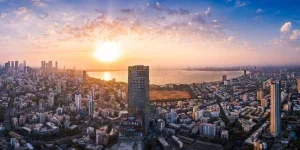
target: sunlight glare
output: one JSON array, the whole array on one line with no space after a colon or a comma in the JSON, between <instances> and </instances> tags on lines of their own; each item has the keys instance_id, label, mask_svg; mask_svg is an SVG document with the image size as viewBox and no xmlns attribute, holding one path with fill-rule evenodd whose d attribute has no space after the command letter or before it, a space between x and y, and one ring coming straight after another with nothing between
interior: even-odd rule
<instances>
[{"instance_id":1,"label":"sunlight glare","mask_svg":"<svg viewBox=\"0 0 300 150\"><path fill-rule=\"evenodd\" d=\"M105 42L102 44L98 44L94 53L94 55L99 61L109 63L109 62L113 62L119 59L121 50L120 45L119 43L110 41L109 42Z\"/></svg>"}]
</instances>

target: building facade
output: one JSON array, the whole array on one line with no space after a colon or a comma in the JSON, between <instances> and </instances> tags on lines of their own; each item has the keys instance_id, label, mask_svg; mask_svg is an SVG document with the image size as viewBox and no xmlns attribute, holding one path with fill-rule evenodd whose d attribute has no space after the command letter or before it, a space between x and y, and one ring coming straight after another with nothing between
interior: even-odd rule
<instances>
[{"instance_id":1,"label":"building facade","mask_svg":"<svg viewBox=\"0 0 300 150\"><path fill-rule=\"evenodd\" d=\"M143 118L142 119L144 131L144 134L147 134L149 126L150 111L149 108L150 104L149 95L149 66L138 65L136 66L129 66L128 69L128 97L129 101L128 102L129 113L130 115L134 115L138 118L139 117Z\"/></svg>"},{"instance_id":2,"label":"building facade","mask_svg":"<svg viewBox=\"0 0 300 150\"><path fill-rule=\"evenodd\" d=\"M271 102L270 110L271 108L270 117L270 132L275 136L276 136L280 133L281 113L281 99L280 84L277 82L271 84L271 97L270 104Z\"/></svg>"}]
</instances>

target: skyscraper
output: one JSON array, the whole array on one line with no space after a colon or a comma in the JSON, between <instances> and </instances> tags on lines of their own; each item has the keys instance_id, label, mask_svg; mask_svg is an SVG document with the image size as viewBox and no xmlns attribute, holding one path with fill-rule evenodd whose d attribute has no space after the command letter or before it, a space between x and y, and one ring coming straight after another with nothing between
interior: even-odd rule
<instances>
[{"instance_id":1,"label":"skyscraper","mask_svg":"<svg viewBox=\"0 0 300 150\"><path fill-rule=\"evenodd\" d=\"M223 74L222 79L223 82L227 80L227 76L225 74L224 76Z\"/></svg>"},{"instance_id":2,"label":"skyscraper","mask_svg":"<svg viewBox=\"0 0 300 150\"><path fill-rule=\"evenodd\" d=\"M54 105L54 96L55 96L53 92L51 92L50 94L49 92L48 99L48 103L49 107L53 107Z\"/></svg>"},{"instance_id":3,"label":"skyscraper","mask_svg":"<svg viewBox=\"0 0 300 150\"><path fill-rule=\"evenodd\" d=\"M298 93L300 93L300 79L298 79L297 82Z\"/></svg>"},{"instance_id":4,"label":"skyscraper","mask_svg":"<svg viewBox=\"0 0 300 150\"><path fill-rule=\"evenodd\" d=\"M85 84L86 80L87 74L85 70L83 72L83 81Z\"/></svg>"},{"instance_id":5,"label":"skyscraper","mask_svg":"<svg viewBox=\"0 0 300 150\"><path fill-rule=\"evenodd\" d=\"M270 109L271 107L270 118L270 132L275 136L277 136L280 132L281 126L280 128L281 120L280 116L281 108L281 97L280 86L279 82L276 82L271 84L271 98L270 102L271 104Z\"/></svg>"},{"instance_id":6,"label":"skyscraper","mask_svg":"<svg viewBox=\"0 0 300 150\"><path fill-rule=\"evenodd\" d=\"M80 93L76 93L75 95L75 99L76 107L77 111L79 111L81 106L81 94Z\"/></svg>"},{"instance_id":7,"label":"skyscraper","mask_svg":"<svg viewBox=\"0 0 300 150\"><path fill-rule=\"evenodd\" d=\"M15 62L13 61L11 61L11 67L13 71L15 68L15 64L14 66Z\"/></svg>"},{"instance_id":8,"label":"skyscraper","mask_svg":"<svg viewBox=\"0 0 300 150\"><path fill-rule=\"evenodd\" d=\"M15 70L18 70L19 66L19 62L17 61L15 61Z\"/></svg>"},{"instance_id":9,"label":"skyscraper","mask_svg":"<svg viewBox=\"0 0 300 150\"><path fill-rule=\"evenodd\" d=\"M49 68L47 68L51 73L53 66L52 61L49 61L47 67Z\"/></svg>"},{"instance_id":10,"label":"skyscraper","mask_svg":"<svg viewBox=\"0 0 300 150\"><path fill-rule=\"evenodd\" d=\"M89 116L93 116L94 114L94 101L92 96L90 95L88 98L88 106L89 112Z\"/></svg>"},{"instance_id":11,"label":"skyscraper","mask_svg":"<svg viewBox=\"0 0 300 150\"><path fill-rule=\"evenodd\" d=\"M55 64L55 68L57 71L58 67L58 62L56 60Z\"/></svg>"},{"instance_id":12,"label":"skyscraper","mask_svg":"<svg viewBox=\"0 0 300 150\"><path fill-rule=\"evenodd\" d=\"M150 112L149 107L150 103L149 98L149 66L139 65L135 66L129 66L128 69L128 74L129 72L128 79L128 99L129 97L128 106L130 115L141 116L142 116L142 121L144 132L144 134L147 134L149 126L149 121L150 117L149 114Z\"/></svg>"},{"instance_id":13,"label":"skyscraper","mask_svg":"<svg viewBox=\"0 0 300 150\"><path fill-rule=\"evenodd\" d=\"M260 89L257 93L257 100L262 100L263 98L263 91Z\"/></svg>"},{"instance_id":14,"label":"skyscraper","mask_svg":"<svg viewBox=\"0 0 300 150\"><path fill-rule=\"evenodd\" d=\"M245 69L244 71L244 77L248 76L247 75L247 71Z\"/></svg>"}]
</instances>

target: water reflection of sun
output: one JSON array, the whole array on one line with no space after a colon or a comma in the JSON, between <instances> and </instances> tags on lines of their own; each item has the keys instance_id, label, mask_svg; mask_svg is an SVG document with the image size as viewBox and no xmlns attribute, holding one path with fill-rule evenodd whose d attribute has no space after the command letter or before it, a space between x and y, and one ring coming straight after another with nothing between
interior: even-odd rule
<instances>
[{"instance_id":1,"label":"water reflection of sun","mask_svg":"<svg viewBox=\"0 0 300 150\"><path fill-rule=\"evenodd\" d=\"M111 76L110 72L104 72L103 77L102 75L102 79L107 81L111 80Z\"/></svg>"}]
</instances>

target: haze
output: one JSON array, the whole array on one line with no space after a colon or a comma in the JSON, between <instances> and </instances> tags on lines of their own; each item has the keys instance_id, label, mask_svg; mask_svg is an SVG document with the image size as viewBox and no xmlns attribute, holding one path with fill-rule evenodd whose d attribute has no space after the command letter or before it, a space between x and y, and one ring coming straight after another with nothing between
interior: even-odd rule
<instances>
[{"instance_id":1,"label":"haze","mask_svg":"<svg viewBox=\"0 0 300 150\"><path fill-rule=\"evenodd\" d=\"M200 66L225 66L248 65L292 65L300 63L299 55L300 47L300 11L297 7L300 2L293 1L292 5L285 1L279 1L273 2L256 0L252 1L242 0L203 0L199 1L185 0L173 0L151 1L138 0L132 1L83 0L79 1L55 0L0 0L0 39L1 63L11 60L27 60L28 64L39 66L41 60L51 60L60 62L60 66L93 69L123 69L130 65L139 64L169 68L174 68ZM94 54L97 47L106 42L117 42L120 46L120 57L112 62L99 61Z\"/></svg>"}]
</instances>

